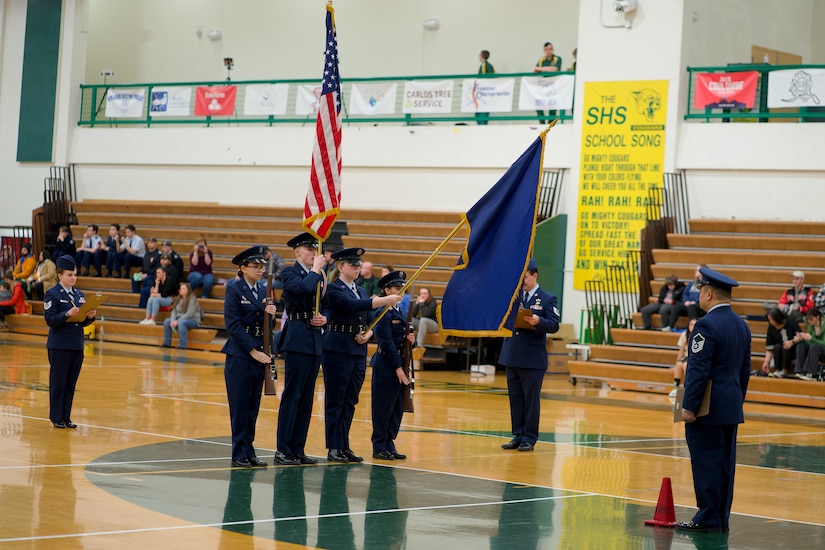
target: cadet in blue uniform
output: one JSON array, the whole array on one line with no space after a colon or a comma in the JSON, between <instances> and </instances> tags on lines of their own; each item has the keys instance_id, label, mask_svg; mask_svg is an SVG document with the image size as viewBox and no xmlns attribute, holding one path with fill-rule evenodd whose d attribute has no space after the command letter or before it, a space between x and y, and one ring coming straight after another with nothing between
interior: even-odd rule
<instances>
[{"instance_id":1,"label":"cadet in blue uniform","mask_svg":"<svg viewBox=\"0 0 825 550\"><path fill-rule=\"evenodd\" d=\"M513 440L500 446L507 450L532 451L539 435L540 407L540 392L547 367L546 334L558 332L559 326L559 313L556 297L540 288L537 281L538 275L538 268L535 260L530 258L521 291L513 306L513 311L520 309L530 309L533 315L525 315L524 320L534 329L514 328L512 336L504 341L498 362L506 367L506 371L510 406Z\"/></svg>"},{"instance_id":2,"label":"cadet in blue uniform","mask_svg":"<svg viewBox=\"0 0 825 550\"><path fill-rule=\"evenodd\" d=\"M44 296L44 317L49 329L47 347L50 366L49 386L50 404L49 417L55 428L74 428L78 426L71 421L71 412L74 394L84 357L84 342L83 327L93 323L96 315L96 310L87 311L84 322L72 322L67 319L77 314L86 300L82 292L74 288L77 276L75 260L70 256L61 256L56 261L58 284L47 291Z\"/></svg>"},{"instance_id":3,"label":"cadet in blue uniform","mask_svg":"<svg viewBox=\"0 0 825 550\"><path fill-rule=\"evenodd\" d=\"M407 330L407 318L400 311L399 306L394 306L377 323L374 330L378 345L378 350L371 359L372 373L372 430L373 458L385 460L404 460L407 456L398 452L394 443L399 431L403 414L403 397L405 389L410 383L402 368L402 360L405 339L412 345L415 343L415 335ZM378 285L384 295L397 295L406 280L406 273L402 271L392 271L379 280Z\"/></svg>"},{"instance_id":4,"label":"cadet in blue uniform","mask_svg":"<svg viewBox=\"0 0 825 550\"><path fill-rule=\"evenodd\" d=\"M264 313L269 313L274 318L277 312L275 306L266 304L265 287L260 283L264 270L263 246L254 246L233 257L233 264L238 265L240 281L225 290L224 316L228 338L222 350L226 355L224 372L229 406L232 437L232 467L267 467L266 462L257 458L253 445L264 379L269 370L271 358L262 352Z\"/></svg>"},{"instance_id":5,"label":"cadet in blue uniform","mask_svg":"<svg viewBox=\"0 0 825 550\"><path fill-rule=\"evenodd\" d=\"M677 523L677 528L688 530L728 530L733 493L736 456L736 437L739 424L744 422L743 406L750 374L750 349L751 335L748 325L730 308L731 290L739 284L729 277L703 266L699 271L702 277L698 284L700 307L708 313L697 322L691 335L682 411L687 442L690 453L698 511L691 521ZM699 409L708 384L711 384L708 414L697 418L696 413Z\"/></svg>"},{"instance_id":6,"label":"cadet in blue uniform","mask_svg":"<svg viewBox=\"0 0 825 550\"><path fill-rule=\"evenodd\" d=\"M323 339L323 367L325 390L325 409L326 443L328 450L328 460L334 462L360 462L364 459L350 450L349 433L359 395L365 376L367 343L372 335L372 331L364 332L373 316L371 312L374 308L396 305L403 299L399 295L369 298L365 290L354 283L360 272L361 257L366 251L361 248L346 248L331 254L339 272L339 278L328 286L324 302L326 315L329 322L328 329Z\"/></svg>"},{"instance_id":7,"label":"cadet in blue uniform","mask_svg":"<svg viewBox=\"0 0 825 550\"><path fill-rule=\"evenodd\" d=\"M315 312L318 287L324 283L323 269L326 258L317 254L318 242L310 233L303 233L289 240L287 245L294 249L296 264L282 268L281 276L287 319L286 324L282 329L279 347L285 357L285 380L278 417L276 464L317 464L317 459L307 456L304 449L309 427L314 399L315 386L322 358L322 330L326 323L326 317Z\"/></svg>"}]
</instances>

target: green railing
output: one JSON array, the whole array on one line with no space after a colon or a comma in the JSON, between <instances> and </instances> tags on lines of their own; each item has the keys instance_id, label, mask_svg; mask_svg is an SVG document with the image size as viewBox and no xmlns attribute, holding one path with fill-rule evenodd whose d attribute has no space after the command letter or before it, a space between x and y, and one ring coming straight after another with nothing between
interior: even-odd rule
<instances>
[{"instance_id":1,"label":"green railing","mask_svg":"<svg viewBox=\"0 0 825 550\"><path fill-rule=\"evenodd\" d=\"M769 76L771 72L791 70L804 72L825 69L825 65L784 65L776 66L765 64L737 64L728 66L710 67L688 67L689 80L685 120L696 119L708 122L761 122L778 121L787 122L791 121L802 122L825 122L825 93L808 96L806 101L798 101L796 105L791 105L781 108L768 108L768 100ZM696 92L696 75L700 73L733 73L755 71L759 73L755 94L753 108L744 109L728 108L695 108L694 103ZM792 98L799 92L792 92L786 88L787 95Z\"/></svg>"},{"instance_id":2,"label":"green railing","mask_svg":"<svg viewBox=\"0 0 825 550\"><path fill-rule=\"evenodd\" d=\"M262 124L271 126L278 124L314 124L315 114L295 114L299 85L319 85L318 79L289 79L284 80L222 81L81 85L81 104L79 125L92 127L128 125L132 126L175 125L205 125ZM415 125L447 123L453 124L485 122L493 123L540 122L536 111L518 110L518 103L521 92L521 77L574 75L574 72L563 72L540 75L533 73L515 73L488 75L475 74L342 79L343 111L343 123L366 124L390 123L394 124ZM468 79L488 79L515 78L511 112L492 112L480 120L474 113L463 113L461 109L463 80ZM408 81L431 81L452 79L453 83L450 112L442 114L405 114L403 109L404 95L404 83ZM364 85L371 83L394 83L398 83L394 114L350 116L348 112L350 94L353 84ZM289 85L285 115L245 115L245 85L284 84ZM236 85L238 90L235 106L235 114L231 116L194 116L193 109L195 101L194 88L201 86L224 86L229 84ZM131 88L146 88L146 99L140 118L108 118L105 113L106 94L109 89L126 89ZM151 112L152 90L158 88L183 88L192 88L193 95L188 115L182 116L153 116ZM558 110L553 118L559 118L561 123L572 120L572 110Z\"/></svg>"}]
</instances>

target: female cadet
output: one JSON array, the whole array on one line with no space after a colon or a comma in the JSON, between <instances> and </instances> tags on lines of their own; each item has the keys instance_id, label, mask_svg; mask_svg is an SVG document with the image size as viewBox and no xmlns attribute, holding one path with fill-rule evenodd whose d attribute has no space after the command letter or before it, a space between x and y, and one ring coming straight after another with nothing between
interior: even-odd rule
<instances>
[{"instance_id":1,"label":"female cadet","mask_svg":"<svg viewBox=\"0 0 825 550\"><path fill-rule=\"evenodd\" d=\"M363 248L347 248L331 254L339 272L339 278L328 285L325 300L325 315L329 322L329 330L323 337L323 364L324 368L326 441L329 461L342 463L363 461L362 457L354 454L349 445L349 433L359 395L365 377L367 343L372 335L372 331L364 332L371 317L368 313L374 308L397 305L403 297L397 295L369 298L364 289L355 285L355 280L359 275L362 255L366 252Z\"/></svg>"},{"instance_id":2,"label":"female cadet","mask_svg":"<svg viewBox=\"0 0 825 550\"><path fill-rule=\"evenodd\" d=\"M372 430L373 458L385 460L403 460L407 457L396 450L394 442L400 428L403 412L403 393L410 382L402 368L402 359L405 340L412 345L415 341L415 335L407 330L407 319L402 314L397 306L393 306L375 326L375 335L378 342L378 350L371 359L372 373ZM383 295L397 295L404 284L407 275L402 271L392 271L379 280L378 285Z\"/></svg>"},{"instance_id":3,"label":"female cadet","mask_svg":"<svg viewBox=\"0 0 825 550\"><path fill-rule=\"evenodd\" d=\"M270 359L263 351L264 313L269 313L274 320L277 308L271 304L267 305L265 288L260 282L264 272L264 246L254 246L233 257L232 263L239 266L239 281L225 290L224 315L228 337L222 351L226 356L224 373L229 406L232 437L232 466L241 468L266 467L266 462L257 458L253 445L257 417L259 412L264 376L269 371Z\"/></svg>"},{"instance_id":4,"label":"female cadet","mask_svg":"<svg viewBox=\"0 0 825 550\"><path fill-rule=\"evenodd\" d=\"M47 347L50 366L49 388L50 402L50 410L49 417L55 428L77 428L76 424L71 421L71 411L76 384L79 377L84 355L83 327L93 323L96 314L96 310L89 310L82 322L69 321L70 317L77 315L86 300L82 291L74 288L77 276L75 260L70 256L63 256L58 258L56 263L58 283L44 294L44 315L46 323L50 328L47 340Z\"/></svg>"}]
</instances>

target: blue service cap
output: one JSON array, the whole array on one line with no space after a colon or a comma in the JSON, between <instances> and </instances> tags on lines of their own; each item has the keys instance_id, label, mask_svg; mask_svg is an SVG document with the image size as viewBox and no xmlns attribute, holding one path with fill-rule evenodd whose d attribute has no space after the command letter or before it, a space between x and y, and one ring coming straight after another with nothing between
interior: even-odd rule
<instances>
[{"instance_id":1,"label":"blue service cap","mask_svg":"<svg viewBox=\"0 0 825 550\"><path fill-rule=\"evenodd\" d=\"M397 270L389 273L381 278L378 282L378 288L383 289L389 287L397 286L402 287L406 280L406 273L403 271Z\"/></svg>"},{"instance_id":2,"label":"blue service cap","mask_svg":"<svg viewBox=\"0 0 825 550\"><path fill-rule=\"evenodd\" d=\"M56 262L56 268L65 270L72 271L76 269L76 264L75 260L71 255L65 255L58 258Z\"/></svg>"},{"instance_id":3,"label":"blue service cap","mask_svg":"<svg viewBox=\"0 0 825 550\"><path fill-rule=\"evenodd\" d=\"M238 254L231 260L234 265L260 264L265 264L264 254L266 250L266 246L256 245L245 250Z\"/></svg>"},{"instance_id":4,"label":"blue service cap","mask_svg":"<svg viewBox=\"0 0 825 550\"><path fill-rule=\"evenodd\" d=\"M739 286L739 283L731 278L717 271L703 266L699 271L702 278L701 279L696 286L700 288L706 285L726 291L730 292L732 288Z\"/></svg>"},{"instance_id":5,"label":"blue service cap","mask_svg":"<svg viewBox=\"0 0 825 550\"><path fill-rule=\"evenodd\" d=\"M294 249L302 246L317 249L318 247L318 239L306 231L292 238L287 242L287 246Z\"/></svg>"},{"instance_id":6,"label":"blue service cap","mask_svg":"<svg viewBox=\"0 0 825 550\"><path fill-rule=\"evenodd\" d=\"M351 264L360 266L362 262L360 258L366 251L362 248L346 248L336 251L331 254L331 258L336 261L344 261Z\"/></svg>"},{"instance_id":7,"label":"blue service cap","mask_svg":"<svg viewBox=\"0 0 825 550\"><path fill-rule=\"evenodd\" d=\"M538 266L536 261L535 258L530 258L527 266L527 270L530 271L534 270L538 271Z\"/></svg>"}]
</instances>

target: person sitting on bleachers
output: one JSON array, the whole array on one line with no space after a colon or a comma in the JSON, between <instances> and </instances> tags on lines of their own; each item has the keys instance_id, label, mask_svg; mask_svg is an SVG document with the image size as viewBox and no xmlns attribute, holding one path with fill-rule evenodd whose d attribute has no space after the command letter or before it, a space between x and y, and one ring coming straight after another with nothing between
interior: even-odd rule
<instances>
[{"instance_id":1,"label":"person sitting on bleachers","mask_svg":"<svg viewBox=\"0 0 825 550\"><path fill-rule=\"evenodd\" d=\"M355 282L356 285L364 289L370 297L377 297L380 292L378 285L379 278L374 275L372 262L364 261L361 267L360 273Z\"/></svg>"},{"instance_id":2,"label":"person sitting on bleachers","mask_svg":"<svg viewBox=\"0 0 825 550\"><path fill-rule=\"evenodd\" d=\"M171 259L167 254L161 254L159 262L159 267L166 269L166 277L173 282L176 289L180 281L180 276L177 270L172 266ZM140 292L139 308L144 309L147 305L151 292L154 287L154 282L155 274L157 271L157 265L155 271L152 275L152 285L144 285Z\"/></svg>"},{"instance_id":3,"label":"person sitting on bleachers","mask_svg":"<svg viewBox=\"0 0 825 550\"><path fill-rule=\"evenodd\" d=\"M816 295L814 299L814 307L825 315L825 284L824 282L820 289Z\"/></svg>"},{"instance_id":4,"label":"person sitting on bleachers","mask_svg":"<svg viewBox=\"0 0 825 550\"><path fill-rule=\"evenodd\" d=\"M171 266L177 273L177 278L178 280L182 279L184 270L184 263L180 256L173 248L173 242L168 240L161 245L161 256L165 255L169 258Z\"/></svg>"},{"instance_id":5,"label":"person sitting on bleachers","mask_svg":"<svg viewBox=\"0 0 825 550\"><path fill-rule=\"evenodd\" d=\"M663 326L662 330L667 332L671 331L673 326L678 318L679 309L682 305L682 294L685 288L684 283L679 282L675 275L668 275L665 280L665 284L660 291L659 295L655 303L651 303L641 308L644 330L652 330L651 321L651 315L658 312L661 317Z\"/></svg>"},{"instance_id":6,"label":"person sitting on bleachers","mask_svg":"<svg viewBox=\"0 0 825 550\"><path fill-rule=\"evenodd\" d=\"M118 251L116 255L115 271L120 272L121 265L125 270L123 274L125 277L129 277L131 268L135 265L142 265L142 260L146 252L145 242L136 232L135 226L129 223L125 227L125 236L118 247Z\"/></svg>"},{"instance_id":7,"label":"person sitting on bleachers","mask_svg":"<svg viewBox=\"0 0 825 550\"><path fill-rule=\"evenodd\" d=\"M94 262L96 272L95 277L101 277L101 258L96 253L100 250L103 245L102 239L98 234L98 225L91 224L87 226L81 242L81 246L77 248L76 263L80 270L79 276L89 276L89 267Z\"/></svg>"},{"instance_id":8,"label":"person sitting on bleachers","mask_svg":"<svg viewBox=\"0 0 825 550\"><path fill-rule=\"evenodd\" d=\"M13 274L12 270L7 270L4 275L4 279L7 285L11 288L12 295L10 299L4 301L0 301L0 330L5 331L9 329L5 319L5 314L24 314L27 310L25 302L25 295L22 282L16 280Z\"/></svg>"},{"instance_id":9,"label":"person sitting on bleachers","mask_svg":"<svg viewBox=\"0 0 825 550\"><path fill-rule=\"evenodd\" d=\"M688 353L687 344L694 327L698 319L694 318L689 320L688 326L687 330L681 333L678 342L678 347L677 360L674 366L674 386L668 397L675 397L680 384L684 379L687 366Z\"/></svg>"},{"instance_id":10,"label":"person sitting on bleachers","mask_svg":"<svg viewBox=\"0 0 825 550\"><path fill-rule=\"evenodd\" d=\"M37 300L43 300L46 292L57 284L57 269L55 264L51 259L51 253L47 250L42 250L39 255L39 261L35 269L33 276L28 279L32 297Z\"/></svg>"},{"instance_id":11,"label":"person sitting on bleachers","mask_svg":"<svg viewBox=\"0 0 825 550\"><path fill-rule=\"evenodd\" d=\"M687 314L689 320L693 320L701 318L705 313L701 308L699 304L699 291L698 284L703 279L699 270L703 267L707 268L707 264L701 264L696 267L693 280L687 284L682 294L682 302L675 307L676 315L671 311L671 318L666 325L674 327L679 316Z\"/></svg>"},{"instance_id":12,"label":"person sitting on bleachers","mask_svg":"<svg viewBox=\"0 0 825 550\"><path fill-rule=\"evenodd\" d=\"M437 333L439 330L437 319L437 302L431 295L429 288L421 287L419 290L419 295L412 307L412 322L417 335L417 342L418 346L423 346L427 333Z\"/></svg>"},{"instance_id":13,"label":"person sitting on bleachers","mask_svg":"<svg viewBox=\"0 0 825 550\"><path fill-rule=\"evenodd\" d=\"M150 293L146 307L146 317L138 324L147 325L155 325L157 316L161 307L165 307L171 305L178 292L178 282L167 276L167 270L161 266L156 269L155 281Z\"/></svg>"},{"instance_id":14,"label":"person sitting on bleachers","mask_svg":"<svg viewBox=\"0 0 825 550\"><path fill-rule=\"evenodd\" d=\"M777 303L767 302L763 305L768 311L774 307L778 307L792 321L796 324L800 323L808 311L814 307L814 298L815 294L812 289L804 284L804 272L798 270L791 272L793 286L784 292Z\"/></svg>"},{"instance_id":15,"label":"person sitting on bleachers","mask_svg":"<svg viewBox=\"0 0 825 550\"><path fill-rule=\"evenodd\" d=\"M143 258L142 264L140 272L135 273L132 279L131 285L133 293L140 293L143 288L153 286L155 274L155 271L160 264L161 253L157 246L157 239L151 236L146 242L147 251Z\"/></svg>"},{"instance_id":16,"label":"person sitting on bleachers","mask_svg":"<svg viewBox=\"0 0 825 550\"><path fill-rule=\"evenodd\" d=\"M188 330L199 327L203 314L198 299L191 290L191 286L186 282L179 283L179 294L174 300L171 310L171 316L164 321L164 339L162 347L168 348L171 347L172 332L175 331L179 334L179 340L178 349L186 349L188 340Z\"/></svg>"},{"instance_id":17,"label":"person sitting on bleachers","mask_svg":"<svg viewBox=\"0 0 825 550\"><path fill-rule=\"evenodd\" d=\"M208 299L215 282L215 278L212 269L213 253L208 247L208 245L204 237L200 237L195 243L192 251L189 255L190 264L189 269L189 273L187 278L193 291L202 286L202 297Z\"/></svg>"},{"instance_id":18,"label":"person sitting on bleachers","mask_svg":"<svg viewBox=\"0 0 825 550\"><path fill-rule=\"evenodd\" d=\"M797 370L796 377L805 380L812 380L818 375L820 368L820 361L825 355L825 328L822 321L823 314L816 308L812 308L806 314L807 331L800 331L797 336L799 340L796 349L796 362Z\"/></svg>"},{"instance_id":19,"label":"person sitting on bleachers","mask_svg":"<svg viewBox=\"0 0 825 550\"><path fill-rule=\"evenodd\" d=\"M20 281L21 283L25 283L26 279L32 275L36 266L36 261L32 254L32 243L24 243L21 247L21 255L13 271L13 279Z\"/></svg>"},{"instance_id":20,"label":"person sitting on bleachers","mask_svg":"<svg viewBox=\"0 0 825 550\"><path fill-rule=\"evenodd\" d=\"M60 227L52 256L59 259L61 256L68 255L75 259L77 253L76 246L69 227L64 225Z\"/></svg>"},{"instance_id":21,"label":"person sitting on bleachers","mask_svg":"<svg viewBox=\"0 0 825 550\"><path fill-rule=\"evenodd\" d=\"M772 377L781 378L792 378L794 373L793 361L796 356L796 347L801 340L798 335L799 329L798 324L791 321L785 313L777 307L768 312L768 320L769 324L766 337L766 355L762 365L762 372ZM772 358L775 368L772 372L770 368Z\"/></svg>"},{"instance_id":22,"label":"person sitting on bleachers","mask_svg":"<svg viewBox=\"0 0 825 550\"><path fill-rule=\"evenodd\" d=\"M96 267L101 265L104 260L107 269L108 277L121 278L117 256L122 238L120 234L120 225L116 223L110 224L107 240L95 254L94 262Z\"/></svg>"},{"instance_id":23,"label":"person sitting on bleachers","mask_svg":"<svg viewBox=\"0 0 825 550\"><path fill-rule=\"evenodd\" d=\"M0 270L3 274L8 269L13 269L15 264L11 245L4 244L0 253Z\"/></svg>"}]
</instances>

